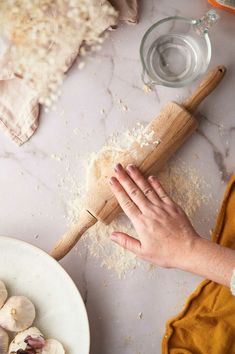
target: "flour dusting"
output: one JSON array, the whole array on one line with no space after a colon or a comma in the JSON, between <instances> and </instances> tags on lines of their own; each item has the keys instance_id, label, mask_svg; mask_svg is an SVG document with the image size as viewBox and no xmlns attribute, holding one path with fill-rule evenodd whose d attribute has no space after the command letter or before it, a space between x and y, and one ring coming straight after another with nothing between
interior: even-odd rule
<instances>
[{"instance_id":1,"label":"flour dusting","mask_svg":"<svg viewBox=\"0 0 235 354\"><path fill-rule=\"evenodd\" d=\"M68 204L68 213L67 217L70 225L78 222L86 191L84 191L84 184L89 188L89 184L94 183L107 168L111 165L115 165L128 148L136 141L142 144L149 144L157 140L152 137L151 132L147 132L143 124L138 123L134 128L130 129L123 134L111 135L106 144L98 154L91 154L90 158L84 157L84 165L87 171L85 181L79 185L75 181L70 181L71 193L72 197ZM121 278L129 271L144 265L131 253L123 249L114 243L110 241L110 234L116 230L124 232L133 236L137 237L134 229L131 223L125 215L121 213L110 225L106 225L100 222L96 223L93 227L86 232L81 241L87 248L90 255L98 260L102 266L113 271ZM197 173L197 171L180 159L172 159L158 175L159 179L166 190L175 201L177 203L182 206L188 216L191 220L201 205L207 205L212 197L209 193L205 195L203 192L208 186Z\"/></svg>"}]
</instances>

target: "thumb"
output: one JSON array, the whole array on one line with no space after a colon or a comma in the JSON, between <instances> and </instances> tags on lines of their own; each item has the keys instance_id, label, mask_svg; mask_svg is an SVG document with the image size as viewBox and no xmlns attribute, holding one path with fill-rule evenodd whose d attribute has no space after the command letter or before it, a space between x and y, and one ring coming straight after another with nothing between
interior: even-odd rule
<instances>
[{"instance_id":1,"label":"thumb","mask_svg":"<svg viewBox=\"0 0 235 354\"><path fill-rule=\"evenodd\" d=\"M122 232L113 232L111 235L111 240L113 241L125 249L126 249L137 255L140 254L141 246L141 245L140 241Z\"/></svg>"}]
</instances>

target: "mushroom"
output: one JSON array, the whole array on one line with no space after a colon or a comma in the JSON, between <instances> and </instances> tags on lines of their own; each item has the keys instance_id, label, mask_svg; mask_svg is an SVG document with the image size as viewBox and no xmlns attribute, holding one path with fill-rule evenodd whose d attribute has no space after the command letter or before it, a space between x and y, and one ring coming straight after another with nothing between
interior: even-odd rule
<instances>
[{"instance_id":1,"label":"mushroom","mask_svg":"<svg viewBox=\"0 0 235 354\"><path fill-rule=\"evenodd\" d=\"M23 296L11 296L5 304L0 311L0 326L7 330L14 332L18 332L23 331L31 326L35 318L35 308L31 301L27 298Z\"/></svg>"},{"instance_id":2,"label":"mushroom","mask_svg":"<svg viewBox=\"0 0 235 354\"><path fill-rule=\"evenodd\" d=\"M45 345L42 350L41 354L65 354L65 351L61 343L54 339L48 339L47 341L46 339Z\"/></svg>"},{"instance_id":3,"label":"mushroom","mask_svg":"<svg viewBox=\"0 0 235 354\"><path fill-rule=\"evenodd\" d=\"M5 284L0 280L0 307L1 309L4 304L7 298L8 294Z\"/></svg>"},{"instance_id":4,"label":"mushroom","mask_svg":"<svg viewBox=\"0 0 235 354\"><path fill-rule=\"evenodd\" d=\"M9 349L9 354L24 352L25 353L37 353L37 349L40 352L39 350L41 350L45 344L45 340L41 332L36 327L32 327L30 328L17 334L13 341L11 343Z\"/></svg>"},{"instance_id":5,"label":"mushroom","mask_svg":"<svg viewBox=\"0 0 235 354\"><path fill-rule=\"evenodd\" d=\"M8 353L9 341L9 337L7 333L1 328L0 329L0 354L6 354Z\"/></svg>"}]
</instances>

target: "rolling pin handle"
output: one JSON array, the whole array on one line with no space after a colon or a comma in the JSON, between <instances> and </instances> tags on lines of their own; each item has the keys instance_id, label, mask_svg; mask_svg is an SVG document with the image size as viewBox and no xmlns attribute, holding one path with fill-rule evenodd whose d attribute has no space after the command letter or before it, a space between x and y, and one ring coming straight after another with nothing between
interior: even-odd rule
<instances>
[{"instance_id":1,"label":"rolling pin handle","mask_svg":"<svg viewBox=\"0 0 235 354\"><path fill-rule=\"evenodd\" d=\"M78 222L73 228L63 235L63 236L54 247L52 251L50 253L51 256L58 261L62 259L76 244L83 234L92 226L98 221L92 214L87 211L83 211L80 216Z\"/></svg>"},{"instance_id":2,"label":"rolling pin handle","mask_svg":"<svg viewBox=\"0 0 235 354\"><path fill-rule=\"evenodd\" d=\"M155 118L149 125L149 129L159 135L159 131L161 131L160 137L164 137L160 145L159 149L155 149L155 145L139 160L139 164L144 173L150 172L153 167L159 169L166 161L182 144L193 132L197 126L197 121L191 115L204 98L208 96L216 87L223 77L226 71L224 65L219 65L207 74L205 78L193 94L181 105L173 102L168 105L160 116ZM51 256L58 260L62 258L68 253L87 230L98 221L89 210L84 210L79 219L78 224L65 234L52 250ZM110 204L106 203L104 208L104 202L102 194L99 194L99 205L101 196L102 198L101 209L95 212L101 220L111 221L116 214L118 209L118 204L116 205L110 197L110 190L108 189ZM142 153L142 149L139 144L134 143L133 147ZM125 164L129 161L125 158ZM103 194L107 196L107 191ZM189 111L185 113L185 109ZM101 217L102 210L102 219Z\"/></svg>"},{"instance_id":3,"label":"rolling pin handle","mask_svg":"<svg viewBox=\"0 0 235 354\"><path fill-rule=\"evenodd\" d=\"M199 105L203 100L205 98L215 89L220 82L224 76L226 72L226 70L225 66L221 64L221 65L216 66L215 68L208 72L208 73L190 97L185 100L182 105L183 105L186 110L193 114L196 110Z\"/></svg>"}]
</instances>

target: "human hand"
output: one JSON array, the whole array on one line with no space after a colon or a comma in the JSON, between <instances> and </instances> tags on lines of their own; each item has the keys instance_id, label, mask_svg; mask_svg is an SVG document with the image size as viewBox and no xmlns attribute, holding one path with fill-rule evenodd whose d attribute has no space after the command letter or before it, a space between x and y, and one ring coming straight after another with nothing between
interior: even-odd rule
<instances>
[{"instance_id":1,"label":"human hand","mask_svg":"<svg viewBox=\"0 0 235 354\"><path fill-rule=\"evenodd\" d=\"M115 177L111 177L110 184L112 190L124 212L130 219L139 236L138 240L124 233L117 231L111 234L111 239L116 243L134 253L139 257L145 260L153 263L159 266L169 268L174 267L184 269L188 258L194 247L194 241L200 237L196 232L181 207L174 202L165 191L155 176L151 176L146 180L137 167L129 164L125 170L120 163L115 167Z\"/></svg>"}]
</instances>

